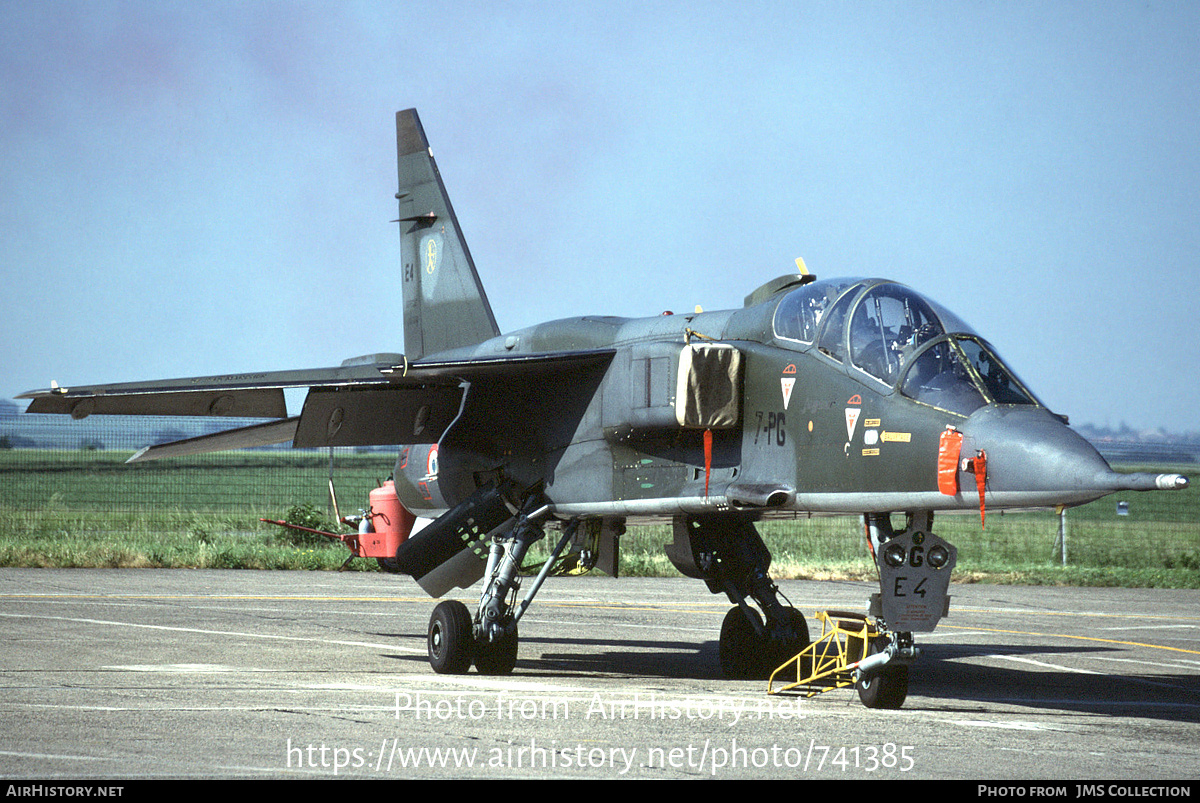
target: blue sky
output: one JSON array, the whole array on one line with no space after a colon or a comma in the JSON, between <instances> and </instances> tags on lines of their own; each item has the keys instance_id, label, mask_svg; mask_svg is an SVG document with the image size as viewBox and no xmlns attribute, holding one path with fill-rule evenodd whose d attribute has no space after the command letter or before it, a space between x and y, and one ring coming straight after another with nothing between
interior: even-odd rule
<instances>
[{"instance_id":1,"label":"blue sky","mask_svg":"<svg viewBox=\"0 0 1200 803\"><path fill-rule=\"evenodd\" d=\"M0 399L37 387L331 365L353 355L403 349L395 204L394 112L418 108L502 330L580 314L654 315L664 310L735 308L758 285L790 270L799 255L818 276L881 275L904 282L953 309L992 342L1041 397L1075 422L1200 430L1200 270L1200 4L1172 2L538 3L0 2L0 343Z\"/></svg>"}]
</instances>

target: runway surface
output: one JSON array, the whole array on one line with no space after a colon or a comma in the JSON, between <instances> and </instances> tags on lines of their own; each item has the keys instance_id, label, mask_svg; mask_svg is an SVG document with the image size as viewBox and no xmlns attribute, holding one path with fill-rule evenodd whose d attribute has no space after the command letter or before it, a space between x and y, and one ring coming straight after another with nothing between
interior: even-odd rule
<instances>
[{"instance_id":1,"label":"runway surface","mask_svg":"<svg viewBox=\"0 0 1200 803\"><path fill-rule=\"evenodd\" d=\"M433 602L408 578L360 573L149 570L26 570L0 569L0 685L0 775L7 779L292 778L902 778L1054 781L1075 798L1074 781L1195 779L1200 761L1200 591L952 585L951 614L934 633L917 636L923 656L913 669L908 700L900 711L867 710L850 689L810 697L766 694L766 683L725 681L719 675L716 638L729 603L692 579L551 579L522 621L519 660L511 677L437 676L428 667L424 637ZM864 610L872 584L784 581L781 590L808 616L821 609Z\"/></svg>"}]
</instances>

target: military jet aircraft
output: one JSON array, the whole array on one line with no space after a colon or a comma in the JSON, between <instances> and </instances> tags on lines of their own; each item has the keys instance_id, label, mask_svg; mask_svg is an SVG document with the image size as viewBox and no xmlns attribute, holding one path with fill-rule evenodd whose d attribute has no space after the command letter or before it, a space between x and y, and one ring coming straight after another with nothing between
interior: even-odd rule
<instances>
[{"instance_id":1,"label":"military jet aircraft","mask_svg":"<svg viewBox=\"0 0 1200 803\"><path fill-rule=\"evenodd\" d=\"M448 599L434 607L428 633L429 662L439 673L511 673L517 658L519 621L552 566L568 555L578 564L619 574L618 538L628 523L672 522L674 541L665 548L675 567L733 603L720 630L720 664L729 678L761 677L810 642L805 617L782 601L756 521L822 514L861 515L882 584L871 611L881 630L858 669L859 694L869 707L900 707L906 695L914 632L931 632L944 612L956 548L930 531L935 512L1079 505L1115 491L1183 488L1181 475L1119 474L1032 393L985 340L954 314L906 286L877 278L817 279L802 266L749 292L741 309L632 319L599 315L556 321L501 335L414 109L397 113L399 227L402 250L404 354L372 354L330 368L41 390L25 394L33 413L246 416L275 419L267 423L146 449L135 460L291 441L295 447L398 445L393 486L401 515L387 517L379 560L386 569L411 575L434 597L484 581L476 606ZM528 549L549 529L562 532L550 557L519 603L517 597ZM288 388L308 388L301 414L289 418L283 396Z\"/></svg>"}]
</instances>

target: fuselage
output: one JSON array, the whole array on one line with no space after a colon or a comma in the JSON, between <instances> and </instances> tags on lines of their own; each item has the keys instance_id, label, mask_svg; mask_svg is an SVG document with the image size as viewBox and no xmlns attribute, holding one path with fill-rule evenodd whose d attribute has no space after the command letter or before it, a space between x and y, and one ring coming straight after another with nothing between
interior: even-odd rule
<instances>
[{"instance_id":1,"label":"fuselage","mask_svg":"<svg viewBox=\"0 0 1200 803\"><path fill-rule=\"evenodd\" d=\"M991 346L958 318L905 286L879 279L810 281L798 278L762 299L751 294L744 309L634 319L596 316L548 322L437 356L457 359L612 350L611 361L595 371L534 377L527 387L478 385L466 389L463 412L438 446L406 448L396 475L408 479L404 505L428 515L456 503L490 473L508 475L523 484L544 483L546 495L561 514L645 519L736 509L767 516L979 508L979 476L989 509L1081 504L1128 485L1090 445L1036 398L1001 361ZM540 425L518 431L517 417L504 424L505 408L540 409ZM953 487L939 481L939 455L945 472L948 433L955 433ZM731 396L733 412L704 412L710 396L718 406Z\"/></svg>"}]
</instances>

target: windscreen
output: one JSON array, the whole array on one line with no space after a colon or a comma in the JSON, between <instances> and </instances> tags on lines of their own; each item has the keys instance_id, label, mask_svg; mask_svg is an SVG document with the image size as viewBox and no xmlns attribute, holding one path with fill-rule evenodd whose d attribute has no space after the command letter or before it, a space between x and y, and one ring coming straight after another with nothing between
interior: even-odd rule
<instances>
[{"instance_id":1,"label":"windscreen","mask_svg":"<svg viewBox=\"0 0 1200 803\"><path fill-rule=\"evenodd\" d=\"M900 384L900 393L918 401L965 416L990 402L1008 405L1038 405L1037 401L1005 366L986 343L974 337L958 335L940 340L916 356Z\"/></svg>"}]
</instances>

